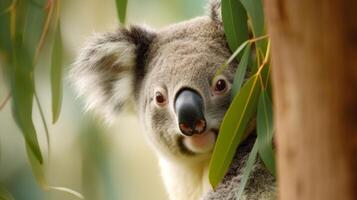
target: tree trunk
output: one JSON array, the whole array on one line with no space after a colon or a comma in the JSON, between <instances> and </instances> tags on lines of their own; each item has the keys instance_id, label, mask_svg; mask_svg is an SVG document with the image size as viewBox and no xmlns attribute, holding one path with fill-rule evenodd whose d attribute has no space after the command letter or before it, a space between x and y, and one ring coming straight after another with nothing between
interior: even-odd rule
<instances>
[{"instance_id":1,"label":"tree trunk","mask_svg":"<svg viewBox=\"0 0 357 200\"><path fill-rule=\"evenodd\" d=\"M277 136L278 176L279 198L285 200L357 200L357 194L357 0L272 0L265 2L265 10L272 47L272 79L275 105Z\"/></svg>"}]
</instances>

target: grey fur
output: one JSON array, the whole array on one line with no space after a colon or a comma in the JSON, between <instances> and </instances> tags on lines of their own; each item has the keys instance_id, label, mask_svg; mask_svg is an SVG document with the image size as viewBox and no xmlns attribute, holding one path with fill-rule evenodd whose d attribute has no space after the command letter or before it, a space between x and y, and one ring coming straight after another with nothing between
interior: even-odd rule
<instances>
[{"instance_id":1,"label":"grey fur","mask_svg":"<svg viewBox=\"0 0 357 200\"><path fill-rule=\"evenodd\" d=\"M253 134L242 143L238 149L230 168L223 180L221 184L217 187L215 193L211 190L204 196L202 200L233 200L237 199L237 194L239 189L244 167L249 155L255 141L255 135ZM265 167L261 160L258 158L255 164L251 173L250 178L242 196L241 200L256 200L277 199L276 192L276 180Z\"/></svg>"},{"instance_id":2,"label":"grey fur","mask_svg":"<svg viewBox=\"0 0 357 200\"><path fill-rule=\"evenodd\" d=\"M170 141L162 146L162 148L167 148L167 152L180 152L180 150L173 147L171 144L176 144L178 128L174 117L165 110L158 108L152 100L156 87L164 87L168 94L169 103L172 104L176 94L182 87L189 87L199 92L204 98L204 102L206 110L206 114L212 114L213 119L220 122L229 104L229 94L219 99L213 99L211 93L211 88L210 84L218 67L230 56L230 52L227 48L223 33L209 17L201 17L189 21L173 25L158 31L156 36L152 43L148 53L147 74L143 81L142 88L138 105L140 115L145 124L152 124L147 129L154 128L149 132L154 134L150 139L157 137L157 130L165 129L168 135L172 135ZM225 74L228 80L232 83L233 79L234 66L232 66ZM169 114L162 123L158 124L157 121L162 112ZM211 128L219 129L218 123ZM142 102L148 102L149 106L146 107ZM174 157L176 158L182 156L180 153ZM149 98L145 100L142 98Z\"/></svg>"},{"instance_id":3,"label":"grey fur","mask_svg":"<svg viewBox=\"0 0 357 200\"><path fill-rule=\"evenodd\" d=\"M211 17L214 21L216 21L217 24L222 25L221 7L221 1L219 0L211 0L209 4L209 13Z\"/></svg>"},{"instance_id":4,"label":"grey fur","mask_svg":"<svg viewBox=\"0 0 357 200\"><path fill-rule=\"evenodd\" d=\"M225 38L220 15L220 2L215 0L210 3L210 16L199 17L191 20L172 25L156 31L134 25L130 29L123 28L111 33L102 34L93 38L81 52L71 71L71 79L80 96L85 98L88 110L92 110L109 121L130 102L134 103L149 142L160 158L171 165L170 170L178 168L182 169L199 168L192 171L188 178L192 175L197 177L196 171L203 176L212 152L202 154L191 151L183 142L184 138L179 130L173 104L177 92L183 88L189 88L195 90L204 98L204 112L207 122L207 130L218 132L219 127L230 102L230 92L218 96L213 94L212 87L217 69L232 55ZM247 147L243 146L238 149L236 158L229 173L216 192L209 192L205 195L194 191L194 186L187 186L187 196L176 197L181 193L169 194L172 199L229 199L239 185L241 170L248 153ZM268 194L274 193L275 183L270 174L263 167L258 161L245 194L246 199L273 199ZM233 62L220 76L232 84L237 63ZM168 106L158 106L153 98L157 90L163 91L167 96ZM197 191L206 192L205 185L197 186ZM169 193L176 189L168 187ZM183 188L189 183L182 183ZM200 184L199 178L195 181Z\"/></svg>"}]
</instances>

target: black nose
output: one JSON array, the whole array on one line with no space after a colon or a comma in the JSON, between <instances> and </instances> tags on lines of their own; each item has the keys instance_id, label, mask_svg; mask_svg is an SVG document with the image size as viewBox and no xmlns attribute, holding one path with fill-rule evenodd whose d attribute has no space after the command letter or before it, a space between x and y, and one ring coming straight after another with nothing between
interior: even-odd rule
<instances>
[{"instance_id":1,"label":"black nose","mask_svg":"<svg viewBox=\"0 0 357 200\"><path fill-rule=\"evenodd\" d=\"M189 89L185 89L180 91L176 97L175 102L175 109L178 119L179 127L182 133L187 136L191 136L194 134L199 134L205 131L206 126L206 122L203 113L203 101L201 96L196 92Z\"/></svg>"}]
</instances>

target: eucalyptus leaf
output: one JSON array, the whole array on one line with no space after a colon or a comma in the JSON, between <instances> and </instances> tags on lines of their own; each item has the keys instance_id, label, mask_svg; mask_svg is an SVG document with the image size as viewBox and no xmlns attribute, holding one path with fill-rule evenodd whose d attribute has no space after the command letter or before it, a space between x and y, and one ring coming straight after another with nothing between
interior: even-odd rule
<instances>
[{"instance_id":1,"label":"eucalyptus leaf","mask_svg":"<svg viewBox=\"0 0 357 200\"><path fill-rule=\"evenodd\" d=\"M61 110L62 100L62 43L61 32L60 21L58 20L55 33L54 42L52 53L52 57L51 76L51 81L52 103L52 122L55 123L58 119Z\"/></svg>"},{"instance_id":2,"label":"eucalyptus leaf","mask_svg":"<svg viewBox=\"0 0 357 200\"><path fill-rule=\"evenodd\" d=\"M34 59L37 47L43 30L44 23L46 18L46 14L44 11L44 5L43 7L39 7L38 5L33 3L29 3L27 9L27 13L24 24L23 35L23 42L25 46L29 53L29 56L33 59Z\"/></svg>"},{"instance_id":3,"label":"eucalyptus leaf","mask_svg":"<svg viewBox=\"0 0 357 200\"><path fill-rule=\"evenodd\" d=\"M258 100L261 88L261 87L258 81L258 75L256 74L249 79L238 93L233 100L224 117L222 122L213 153L210 164L209 171L209 179L211 184L214 189L223 178L230 165L237 147L245 136L246 132L246 128L254 113L256 112Z\"/></svg>"},{"instance_id":4,"label":"eucalyptus leaf","mask_svg":"<svg viewBox=\"0 0 357 200\"><path fill-rule=\"evenodd\" d=\"M259 146L257 140L256 140L252 149L250 153L247 161L244 168L241 180L239 185L239 189L237 193L237 200L240 200L242 197L242 195L247 184L249 180L251 172L256 161L256 159L258 151Z\"/></svg>"},{"instance_id":5,"label":"eucalyptus leaf","mask_svg":"<svg viewBox=\"0 0 357 200\"><path fill-rule=\"evenodd\" d=\"M26 20L27 15L29 15L29 1L16 1L16 5L14 10L13 8L11 11L11 17L13 17L10 22L12 22L15 24L12 24L14 29L11 30L12 39L19 37L25 38L26 37L24 34L25 29L27 21ZM23 44L23 39L22 42Z\"/></svg>"},{"instance_id":6,"label":"eucalyptus leaf","mask_svg":"<svg viewBox=\"0 0 357 200\"><path fill-rule=\"evenodd\" d=\"M272 143L273 137L273 117L272 104L266 90L263 90L261 94L260 95L257 112L257 139L259 147L259 154L261 158L265 165L272 174L275 175L275 155L273 149Z\"/></svg>"},{"instance_id":7,"label":"eucalyptus leaf","mask_svg":"<svg viewBox=\"0 0 357 200\"><path fill-rule=\"evenodd\" d=\"M240 0L247 12L252 24L253 34L255 38L265 35L265 24L264 13L263 4L262 0ZM261 49L265 54L267 42L264 40L260 40L256 42L257 48L257 49Z\"/></svg>"},{"instance_id":8,"label":"eucalyptus leaf","mask_svg":"<svg viewBox=\"0 0 357 200\"><path fill-rule=\"evenodd\" d=\"M126 15L127 4L127 0L116 0L116 6L119 19L119 21L123 24L125 23Z\"/></svg>"},{"instance_id":9,"label":"eucalyptus leaf","mask_svg":"<svg viewBox=\"0 0 357 200\"><path fill-rule=\"evenodd\" d=\"M0 13L0 52L0 56L2 61L5 59L9 59L11 50L11 45L10 26L10 16L8 12L6 13Z\"/></svg>"},{"instance_id":10,"label":"eucalyptus leaf","mask_svg":"<svg viewBox=\"0 0 357 200\"><path fill-rule=\"evenodd\" d=\"M33 67L32 62L27 52L24 47L21 43L21 38L17 38L14 42L13 65L9 67L10 73L11 90L12 98L13 116L15 121L21 130L25 138L26 143L30 148L40 163L43 161L42 156L37 138L36 131L32 119L32 109L34 90Z\"/></svg>"},{"instance_id":11,"label":"eucalyptus leaf","mask_svg":"<svg viewBox=\"0 0 357 200\"><path fill-rule=\"evenodd\" d=\"M30 162L31 168L34 175L38 184L43 187L45 184L46 186L46 181L43 169L43 165L39 162L35 155L29 146L30 145L26 145L26 150L28 158L28 159Z\"/></svg>"},{"instance_id":12,"label":"eucalyptus leaf","mask_svg":"<svg viewBox=\"0 0 357 200\"><path fill-rule=\"evenodd\" d=\"M238 91L239 91L243 83L244 79L246 75L247 68L250 54L251 46L250 42L246 47L237 69L232 87L231 94L232 97L234 97Z\"/></svg>"},{"instance_id":13,"label":"eucalyptus leaf","mask_svg":"<svg viewBox=\"0 0 357 200\"><path fill-rule=\"evenodd\" d=\"M45 126L46 133L48 138L48 132L41 106L36 94L34 80L34 70L36 50L38 48L40 39L48 29L44 27L44 23L46 15L46 10L45 5L49 2L45 0L28 0L24 1L12 1L14 6L10 9L7 8L4 12L0 13L0 27L2 31L0 31L0 50L1 66L4 70L10 89L12 104L12 112L14 120L23 134L25 141L26 149L33 173L39 185L45 190L54 190L63 191L71 194L83 199L83 196L77 192L63 187L55 187L47 185L45 177L42 154L38 141L36 131L32 120L33 102L34 97L36 97L41 117ZM53 72L54 76L52 82L54 86L55 96L55 103L57 111L57 119L60 108L61 96L60 91L56 88L61 88L62 69L54 66ZM57 56L53 59L53 63L60 66L62 47L60 35L56 39L54 53ZM0 6L1 10L5 4L1 2ZM0 193L0 200L4 196ZM50 22L50 18L47 18L48 22Z\"/></svg>"},{"instance_id":14,"label":"eucalyptus leaf","mask_svg":"<svg viewBox=\"0 0 357 200\"><path fill-rule=\"evenodd\" d=\"M243 6L239 0L222 0L221 3L221 7L222 17L225 35L227 39L228 43L229 46L232 52L233 52L245 41L249 39L248 30L247 19L247 15L245 10Z\"/></svg>"}]
</instances>

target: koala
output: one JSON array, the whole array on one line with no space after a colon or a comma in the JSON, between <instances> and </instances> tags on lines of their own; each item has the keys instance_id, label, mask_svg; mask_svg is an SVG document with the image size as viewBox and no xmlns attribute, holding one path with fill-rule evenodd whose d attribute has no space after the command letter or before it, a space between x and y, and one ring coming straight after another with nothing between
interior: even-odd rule
<instances>
[{"instance_id":1,"label":"koala","mask_svg":"<svg viewBox=\"0 0 357 200\"><path fill-rule=\"evenodd\" d=\"M155 30L146 27L133 25L128 28L120 28L116 31L97 35L89 41L81 51L70 72L71 79L78 95L84 97L87 109L92 110L97 114L110 121L132 104L137 112L147 140L158 157L164 183L170 199L175 200L222 199L234 199L239 186L243 167L255 139L254 128L249 130L250 136L239 146L231 167L225 178L215 191L211 189L208 179L208 166L222 120L231 100L230 91L237 65L234 61L220 75L216 76L216 71L232 54L227 44L220 15L220 1L210 1L209 6L210 14ZM243 195L243 199L275 199L275 180L265 168L262 162L258 160L254 167L251 177Z\"/></svg>"}]
</instances>

